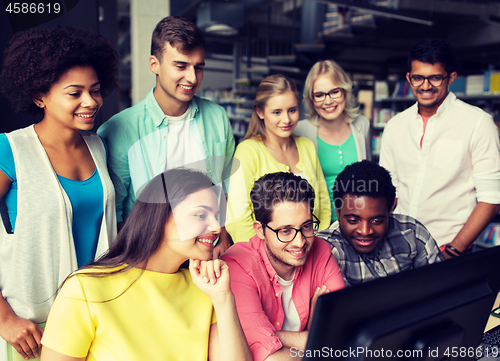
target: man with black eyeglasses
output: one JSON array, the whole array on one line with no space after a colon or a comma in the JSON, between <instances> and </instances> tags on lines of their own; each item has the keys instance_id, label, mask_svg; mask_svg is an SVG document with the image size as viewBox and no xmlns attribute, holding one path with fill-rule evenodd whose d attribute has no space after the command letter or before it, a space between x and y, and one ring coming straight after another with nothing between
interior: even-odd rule
<instances>
[{"instance_id":1,"label":"man with black eyeglasses","mask_svg":"<svg viewBox=\"0 0 500 361\"><path fill-rule=\"evenodd\" d=\"M311 185L304 179L291 173L278 172L265 175L256 181L250 195L256 220L253 224L256 234L249 242L240 242L231 247L221 258L229 265L231 276L231 287L235 297L238 315L252 353L255 360L292 359L300 350L304 350L315 303L319 295L343 288L344 282L339 268L331 253L331 246L325 241L314 236L318 233L319 222L312 212L314 208L314 191Z\"/></svg>"},{"instance_id":2,"label":"man with black eyeglasses","mask_svg":"<svg viewBox=\"0 0 500 361\"><path fill-rule=\"evenodd\" d=\"M456 78L454 50L447 41L440 39L424 39L413 48L409 57L407 78L417 103L390 120L385 128L382 140L380 164L389 170L397 190L398 202L395 212L408 215L418 219L427 227L436 240L446 258L457 257L470 251L475 240L500 209L500 146L498 130L489 114L458 99L448 88Z\"/></svg>"}]
</instances>

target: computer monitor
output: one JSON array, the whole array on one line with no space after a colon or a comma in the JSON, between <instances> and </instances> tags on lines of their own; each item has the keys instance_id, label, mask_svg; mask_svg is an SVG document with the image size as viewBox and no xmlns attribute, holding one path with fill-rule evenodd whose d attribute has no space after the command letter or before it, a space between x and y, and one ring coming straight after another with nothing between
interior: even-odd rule
<instances>
[{"instance_id":1,"label":"computer monitor","mask_svg":"<svg viewBox=\"0 0 500 361\"><path fill-rule=\"evenodd\" d=\"M301 356L305 360L339 359L344 360L379 360L383 359L400 360L472 360L484 350L478 348L487 320L500 286L500 246L379 279L324 295L318 298L305 350L291 349L291 356Z\"/></svg>"}]
</instances>

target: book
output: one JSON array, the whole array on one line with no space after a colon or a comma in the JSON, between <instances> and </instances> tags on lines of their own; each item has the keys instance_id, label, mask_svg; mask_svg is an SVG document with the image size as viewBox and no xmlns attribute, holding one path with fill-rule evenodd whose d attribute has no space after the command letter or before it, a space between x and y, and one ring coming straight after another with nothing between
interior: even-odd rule
<instances>
[{"instance_id":1,"label":"book","mask_svg":"<svg viewBox=\"0 0 500 361\"><path fill-rule=\"evenodd\" d=\"M398 96L401 84L401 82L396 82L392 95L393 98Z\"/></svg>"},{"instance_id":2,"label":"book","mask_svg":"<svg viewBox=\"0 0 500 361\"><path fill-rule=\"evenodd\" d=\"M490 91L490 82L491 70L488 70L484 72L484 84L483 89L485 94L488 94Z\"/></svg>"},{"instance_id":3,"label":"book","mask_svg":"<svg viewBox=\"0 0 500 361\"><path fill-rule=\"evenodd\" d=\"M474 95L483 94L484 88L484 78L485 78L484 74L479 74L481 75L468 75L466 79L466 89L465 94L468 95Z\"/></svg>"},{"instance_id":4,"label":"book","mask_svg":"<svg viewBox=\"0 0 500 361\"><path fill-rule=\"evenodd\" d=\"M380 100L385 99L389 97L389 93L388 84L386 81L376 81L375 84L375 100Z\"/></svg>"},{"instance_id":5,"label":"book","mask_svg":"<svg viewBox=\"0 0 500 361\"><path fill-rule=\"evenodd\" d=\"M496 94L500 93L500 72L492 72L490 76L490 83L489 90L491 94Z\"/></svg>"},{"instance_id":6,"label":"book","mask_svg":"<svg viewBox=\"0 0 500 361\"><path fill-rule=\"evenodd\" d=\"M372 138L372 155L378 156L380 155L381 143L381 135L373 135Z\"/></svg>"},{"instance_id":7,"label":"book","mask_svg":"<svg viewBox=\"0 0 500 361\"><path fill-rule=\"evenodd\" d=\"M449 87L449 91L453 92L454 94L459 96L464 95L465 95L466 89L466 78L462 76L458 76L455 80Z\"/></svg>"}]
</instances>

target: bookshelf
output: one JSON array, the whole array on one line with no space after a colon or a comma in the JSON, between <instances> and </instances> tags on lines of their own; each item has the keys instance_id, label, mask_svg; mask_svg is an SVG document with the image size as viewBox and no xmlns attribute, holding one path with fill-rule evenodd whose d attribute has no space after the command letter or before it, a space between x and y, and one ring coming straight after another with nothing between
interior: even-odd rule
<instances>
[{"instance_id":1,"label":"bookshelf","mask_svg":"<svg viewBox=\"0 0 500 361\"><path fill-rule=\"evenodd\" d=\"M202 94L202 97L217 103L225 109L231 124L236 143L236 145L241 141L242 141L247 131L253 110L254 101L257 87L249 78L236 79L236 88L218 89L205 89Z\"/></svg>"}]
</instances>

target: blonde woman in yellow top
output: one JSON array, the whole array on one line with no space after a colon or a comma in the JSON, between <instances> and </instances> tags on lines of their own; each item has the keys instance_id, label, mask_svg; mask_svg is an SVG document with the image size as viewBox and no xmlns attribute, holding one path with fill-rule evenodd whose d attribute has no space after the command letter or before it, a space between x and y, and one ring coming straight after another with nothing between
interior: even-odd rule
<instances>
[{"instance_id":1,"label":"blonde woman in yellow top","mask_svg":"<svg viewBox=\"0 0 500 361\"><path fill-rule=\"evenodd\" d=\"M266 77L260 84L258 88L253 113L247 133L243 141L237 146L234 157L233 173L229 187L229 197L226 227L234 242L248 241L255 233L253 226L254 217L252 204L250 198L250 192L255 181L265 174L277 172L291 172L300 176L311 184L315 190L314 213L320 220L320 229L328 228L331 215L330 201L324 178L314 145L310 139L291 135L299 121L298 94L295 83L285 75L278 74Z\"/></svg>"}]
</instances>

